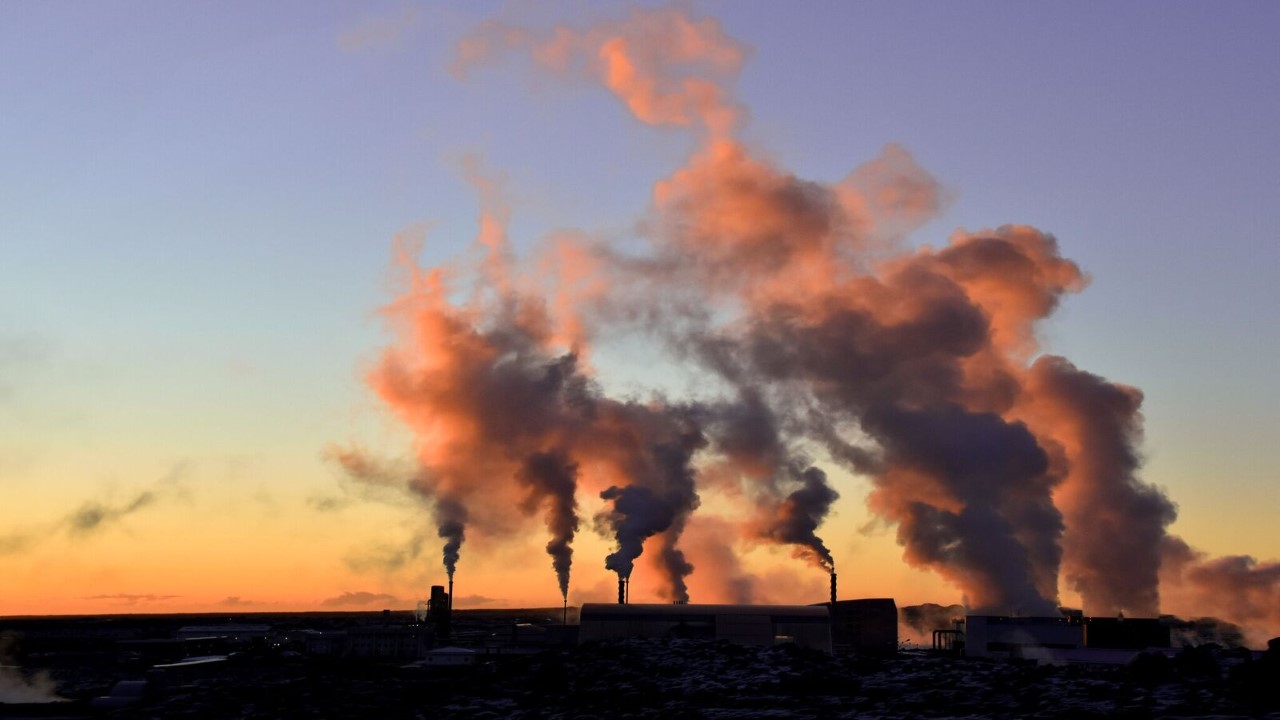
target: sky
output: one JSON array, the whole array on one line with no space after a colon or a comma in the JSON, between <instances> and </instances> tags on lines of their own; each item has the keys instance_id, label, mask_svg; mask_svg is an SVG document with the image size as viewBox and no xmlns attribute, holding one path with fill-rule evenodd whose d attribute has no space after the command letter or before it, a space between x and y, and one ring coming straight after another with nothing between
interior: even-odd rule
<instances>
[{"instance_id":1,"label":"sky","mask_svg":"<svg viewBox=\"0 0 1280 720\"><path fill-rule=\"evenodd\" d=\"M458 44L488 20L538 33L624 21L631 5L581 2L431 3L384 2L124 3L19 3L0 6L0 533L0 614L409 608L444 579L429 504L385 484L356 481L335 457L352 447L394 470L415 463L415 435L370 381L397 335L386 309L403 289L395 248L409 245L418 267L457 267L474 257L489 185L498 187L511 254L525 259L566 230L627 247L653 212L655 184L686 165L706 140L697 128L644 123L595 78L552 72L514 51L458 69ZM1250 556L1265 564L1280 558L1274 511L1279 468L1280 386L1274 380L1280 300L1280 99L1276 87L1280 9L1273 3L784 3L708 1L652 8L715 20L746 52L725 83L742 112L736 136L753 154L801 178L833 184L892 145L905 150L941 187L940 211L902 240L906 248L943 247L954 233L1023 223L1050 234L1090 280L1036 328L1042 350L1144 394L1141 480L1164 490L1179 512L1169 530L1210 556ZM843 597L896 597L898 604L962 602L963 592L934 572L905 562L893 528L866 508L874 482L854 471L828 470L840 498L818 531L834 555ZM457 575L458 607L559 605L541 521L467 537ZM650 338L618 333L593 347L594 380L613 396L678 393L694 380ZM766 601L824 601L827 576L776 545L744 542L732 546ZM576 542L569 603L610 600L614 581L603 565L613 540L589 522L602 500L579 496L585 521ZM714 522L691 521L684 544L695 564L724 540ZM693 600L720 598L719 579L695 572L688 579ZM633 600L659 599L643 563L633 578Z\"/></svg>"}]
</instances>

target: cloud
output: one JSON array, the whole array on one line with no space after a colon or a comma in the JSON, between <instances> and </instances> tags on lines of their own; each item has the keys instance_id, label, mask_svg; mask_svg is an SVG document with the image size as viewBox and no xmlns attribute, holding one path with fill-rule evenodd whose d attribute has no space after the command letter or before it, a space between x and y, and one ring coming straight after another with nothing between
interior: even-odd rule
<instances>
[{"instance_id":1,"label":"cloud","mask_svg":"<svg viewBox=\"0 0 1280 720\"><path fill-rule=\"evenodd\" d=\"M97 501L88 501L65 518L64 523L71 535L83 535L92 533L103 527L117 522L127 516L153 504L156 500L156 493L148 490L137 494L132 500L118 505L110 505Z\"/></svg>"},{"instance_id":2,"label":"cloud","mask_svg":"<svg viewBox=\"0 0 1280 720\"><path fill-rule=\"evenodd\" d=\"M185 491L184 482L189 469L186 463L178 463L171 468L169 472L149 488L138 491L123 502L115 502L105 499L93 499L84 502L78 507L57 520L12 531L0 537L0 556L17 554L30 550L42 542L60 534L73 539L82 539L90 537L124 521L127 517L150 507L167 498L181 496Z\"/></svg>"},{"instance_id":3,"label":"cloud","mask_svg":"<svg viewBox=\"0 0 1280 720\"><path fill-rule=\"evenodd\" d=\"M19 553L29 548L37 539L35 534L30 532L18 532L0 536L0 556Z\"/></svg>"},{"instance_id":4,"label":"cloud","mask_svg":"<svg viewBox=\"0 0 1280 720\"><path fill-rule=\"evenodd\" d=\"M506 600L499 598L492 598L475 594L462 596L453 599L453 606L460 608L467 607L467 608L479 606L499 604L506 604Z\"/></svg>"},{"instance_id":5,"label":"cloud","mask_svg":"<svg viewBox=\"0 0 1280 720\"><path fill-rule=\"evenodd\" d=\"M229 596L216 603L219 607L238 608L268 604L255 600L247 600L243 599L239 596Z\"/></svg>"},{"instance_id":6,"label":"cloud","mask_svg":"<svg viewBox=\"0 0 1280 720\"><path fill-rule=\"evenodd\" d=\"M337 40L338 47L345 52L354 53L378 48L399 46L404 38L417 24L419 13L415 8L407 7L397 13L368 17L339 33Z\"/></svg>"},{"instance_id":7,"label":"cloud","mask_svg":"<svg viewBox=\"0 0 1280 720\"><path fill-rule=\"evenodd\" d=\"M376 604L384 605L403 604L401 600L394 596L386 593L375 593L363 591L345 592L338 596L327 598L321 601L320 605L326 607L365 606Z\"/></svg>"},{"instance_id":8,"label":"cloud","mask_svg":"<svg viewBox=\"0 0 1280 720\"><path fill-rule=\"evenodd\" d=\"M380 543L356 552L344 559L344 563L354 572L394 572L405 568L420 557L426 538L420 534L416 534L400 545Z\"/></svg>"},{"instance_id":9,"label":"cloud","mask_svg":"<svg viewBox=\"0 0 1280 720\"><path fill-rule=\"evenodd\" d=\"M181 597L180 595L142 594L114 593L116 594L103 594L81 597L85 600L109 602L131 606L142 604L157 603Z\"/></svg>"},{"instance_id":10,"label":"cloud","mask_svg":"<svg viewBox=\"0 0 1280 720\"><path fill-rule=\"evenodd\" d=\"M336 512L344 509L354 504L355 500L351 497L329 496L316 495L311 497L306 500L306 504L313 509L320 512Z\"/></svg>"}]
</instances>

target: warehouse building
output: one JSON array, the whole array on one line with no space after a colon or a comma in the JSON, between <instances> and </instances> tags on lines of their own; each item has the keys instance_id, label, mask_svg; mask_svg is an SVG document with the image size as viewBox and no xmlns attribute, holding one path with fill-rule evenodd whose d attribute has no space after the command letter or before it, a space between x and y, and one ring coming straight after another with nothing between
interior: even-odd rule
<instances>
[{"instance_id":1,"label":"warehouse building","mask_svg":"<svg viewBox=\"0 0 1280 720\"><path fill-rule=\"evenodd\" d=\"M851 652L863 654L891 655L897 652L898 640L898 612L895 601L891 598L869 598L837 601L830 605L832 632L834 649L838 652Z\"/></svg>"},{"instance_id":2,"label":"warehouse building","mask_svg":"<svg viewBox=\"0 0 1280 720\"><path fill-rule=\"evenodd\" d=\"M579 641L583 643L602 640L637 637L666 639L679 638L718 639L751 646L768 646L790 643L827 652L832 652L830 615L827 606L755 605L630 604L608 604L586 603L581 608Z\"/></svg>"},{"instance_id":3,"label":"warehouse building","mask_svg":"<svg viewBox=\"0 0 1280 720\"><path fill-rule=\"evenodd\" d=\"M965 622L965 639L964 652L967 657L1002 658L1025 658L1041 660L1052 660L1065 657L1070 651L1076 651L1084 647L1084 626L1078 619L1062 617L1020 617L968 615Z\"/></svg>"}]
</instances>

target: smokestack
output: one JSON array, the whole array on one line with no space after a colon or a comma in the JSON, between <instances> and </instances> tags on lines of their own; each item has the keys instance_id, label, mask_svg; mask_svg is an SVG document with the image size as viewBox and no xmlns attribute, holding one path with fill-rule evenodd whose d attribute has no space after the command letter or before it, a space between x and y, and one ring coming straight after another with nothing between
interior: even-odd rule
<instances>
[{"instance_id":1,"label":"smokestack","mask_svg":"<svg viewBox=\"0 0 1280 720\"><path fill-rule=\"evenodd\" d=\"M837 600L837 576L835 572L830 572L830 601L833 610Z\"/></svg>"},{"instance_id":2,"label":"smokestack","mask_svg":"<svg viewBox=\"0 0 1280 720\"><path fill-rule=\"evenodd\" d=\"M565 597L564 600L563 610L562 617L562 625L567 625L567 597Z\"/></svg>"},{"instance_id":3,"label":"smokestack","mask_svg":"<svg viewBox=\"0 0 1280 720\"><path fill-rule=\"evenodd\" d=\"M629 575L626 579L624 589L624 602L629 605Z\"/></svg>"},{"instance_id":4,"label":"smokestack","mask_svg":"<svg viewBox=\"0 0 1280 720\"><path fill-rule=\"evenodd\" d=\"M450 612L451 612L454 589L453 584L454 586L453 576L451 572L448 578L448 594L447 601Z\"/></svg>"},{"instance_id":5,"label":"smokestack","mask_svg":"<svg viewBox=\"0 0 1280 720\"><path fill-rule=\"evenodd\" d=\"M619 576L618 585L618 604L621 605L626 604L626 600L625 591L626 593L625 579Z\"/></svg>"}]
</instances>

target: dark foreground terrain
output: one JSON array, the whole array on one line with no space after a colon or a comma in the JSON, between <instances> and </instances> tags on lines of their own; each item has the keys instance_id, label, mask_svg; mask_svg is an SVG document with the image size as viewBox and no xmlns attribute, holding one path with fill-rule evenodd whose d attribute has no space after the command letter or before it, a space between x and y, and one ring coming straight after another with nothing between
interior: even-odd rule
<instances>
[{"instance_id":1,"label":"dark foreground terrain","mask_svg":"<svg viewBox=\"0 0 1280 720\"><path fill-rule=\"evenodd\" d=\"M749 648L705 640L631 640L514 654L484 655L471 667L414 667L400 661L311 656L268 646L237 653L226 660L153 682L133 705L114 709L91 707L91 699L108 693L116 681L145 675L106 650L21 656L23 670L9 670L9 682L35 682L30 670L45 659L50 682L67 703L0 704L0 717L159 718L635 718L1049 718L1280 717L1280 646L1260 657L1210 646L1190 649L1175 657L1143 656L1131 666L1055 666L1016 662L986 662L905 651L892 658L833 656L788 646Z\"/></svg>"}]
</instances>

